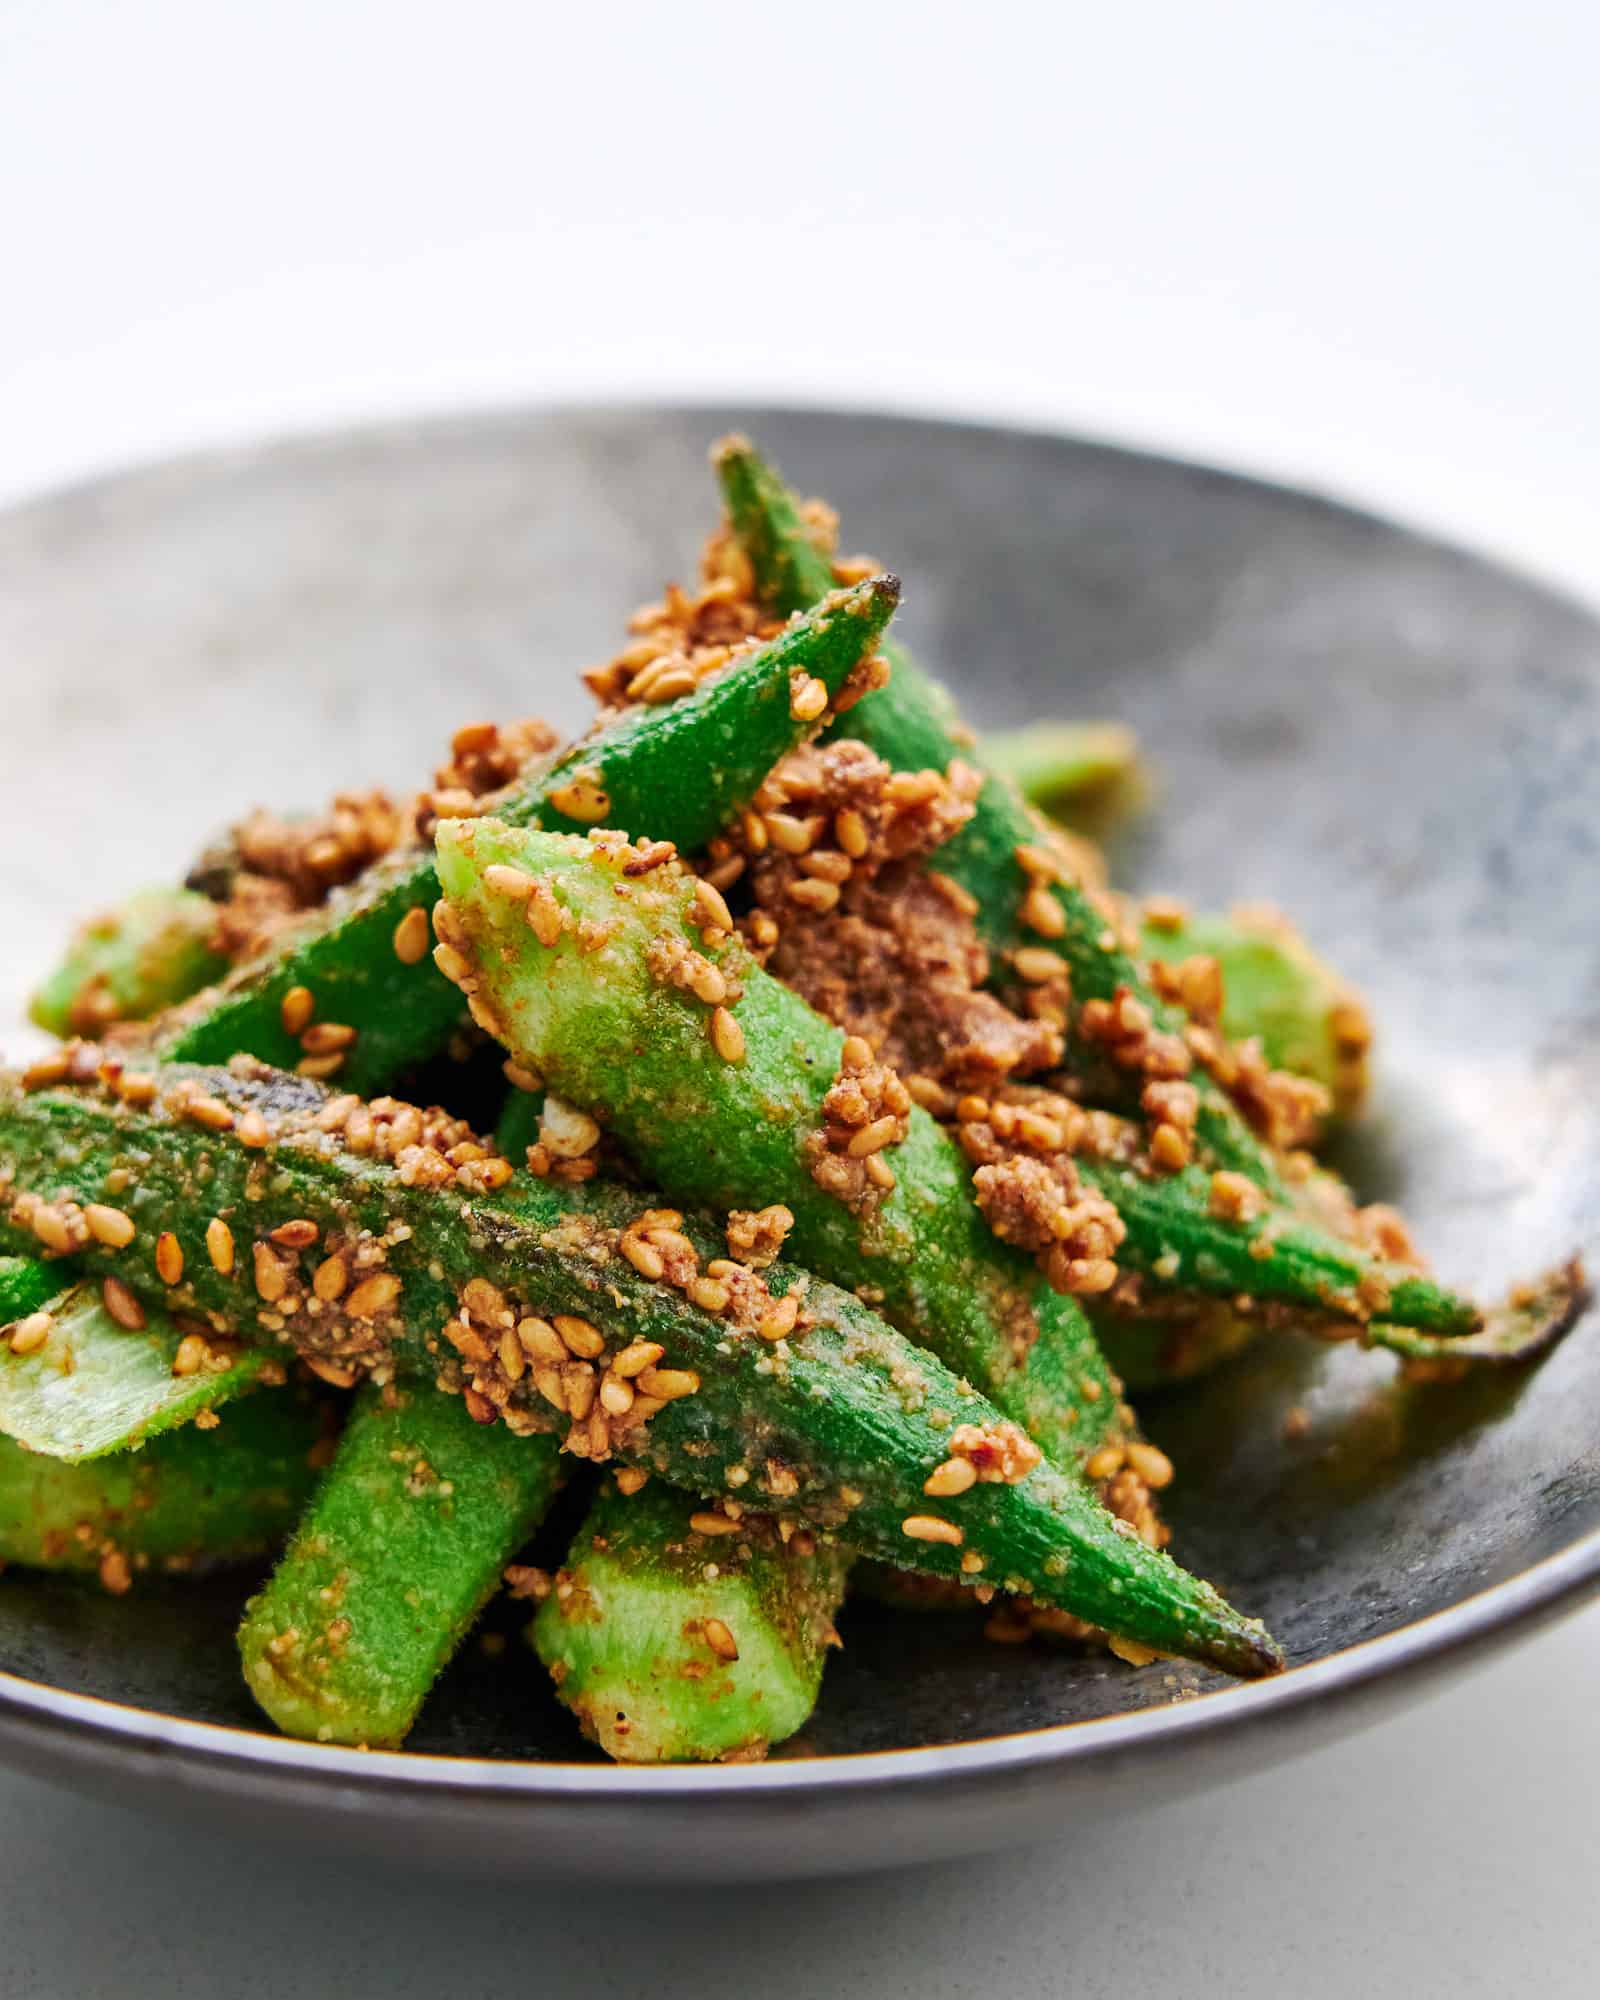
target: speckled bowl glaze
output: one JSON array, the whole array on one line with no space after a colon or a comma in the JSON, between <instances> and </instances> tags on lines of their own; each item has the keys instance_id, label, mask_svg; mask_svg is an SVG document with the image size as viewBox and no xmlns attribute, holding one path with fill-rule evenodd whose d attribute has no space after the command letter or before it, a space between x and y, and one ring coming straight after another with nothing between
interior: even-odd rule
<instances>
[{"instance_id":1,"label":"speckled bowl glaze","mask_svg":"<svg viewBox=\"0 0 1600 2000\"><path fill-rule=\"evenodd\" d=\"M581 713L574 670L612 650L627 608L688 568L714 504L705 447L736 424L842 507L848 544L877 550L907 581L902 628L984 725L1058 714L1123 717L1139 730L1160 786L1117 857L1125 878L1204 902L1280 901L1368 992L1383 1033L1377 1107L1344 1160L1367 1194L1403 1201L1444 1273L1490 1292L1596 1238L1599 948L1590 887L1600 809L1600 627L1586 612L1486 562L1318 499L1158 458L1026 432L822 412L645 408L529 412L393 426L186 460L80 487L0 516L4 955L0 1019L14 1023L70 912L181 869L202 835L248 800L309 804L344 781L413 782L465 716ZM107 1795L423 1865L546 1874L624 1868L662 1876L803 1875L982 1849L1219 1783L1352 1730L1586 1597L1600 1576L1600 1343L1584 1325L1538 1369L1407 1389L1383 1356L1265 1343L1146 1417L1183 1472L1169 1506L1181 1555L1273 1625L1292 1664L1275 1682L1232 1687L1201 1671L986 1645L970 1622L851 1607L814 1723L765 1767L624 1771L588 1754L516 1640L496 1659L474 1644L440 1684L405 1755L346 1753L262 1734L238 1677L230 1630L253 1579L236 1573L112 1601L78 1583L12 1571L0 1591L0 1751L20 1766Z\"/></svg>"}]
</instances>

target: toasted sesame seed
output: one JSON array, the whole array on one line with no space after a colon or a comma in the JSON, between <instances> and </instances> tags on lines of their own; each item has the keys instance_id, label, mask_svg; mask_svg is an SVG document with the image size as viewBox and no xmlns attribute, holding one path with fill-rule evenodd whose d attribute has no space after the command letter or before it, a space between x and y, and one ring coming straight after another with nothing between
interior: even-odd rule
<instances>
[{"instance_id":1,"label":"toasted sesame seed","mask_svg":"<svg viewBox=\"0 0 1600 2000\"><path fill-rule=\"evenodd\" d=\"M157 1079L152 1073L123 1073L116 1083L117 1094L123 1101L136 1105L147 1105L154 1101L158 1088Z\"/></svg>"},{"instance_id":2,"label":"toasted sesame seed","mask_svg":"<svg viewBox=\"0 0 1600 2000\"><path fill-rule=\"evenodd\" d=\"M700 1376L694 1370L678 1369L663 1369L646 1365L637 1376L637 1388L642 1395L668 1402L696 1394L700 1387Z\"/></svg>"},{"instance_id":3,"label":"toasted sesame seed","mask_svg":"<svg viewBox=\"0 0 1600 2000\"><path fill-rule=\"evenodd\" d=\"M977 1482L977 1469L969 1459L957 1457L946 1460L936 1467L924 1482L923 1491L931 1497L953 1497L966 1491Z\"/></svg>"},{"instance_id":4,"label":"toasted sesame seed","mask_svg":"<svg viewBox=\"0 0 1600 2000\"><path fill-rule=\"evenodd\" d=\"M652 682L645 699L650 705L660 705L680 698L692 692L697 684L697 675L691 667L687 665L668 669Z\"/></svg>"},{"instance_id":5,"label":"toasted sesame seed","mask_svg":"<svg viewBox=\"0 0 1600 2000\"><path fill-rule=\"evenodd\" d=\"M713 1007L722 1005L727 1000L729 991L726 978L719 968L708 963L692 964L688 968L690 989L702 1003Z\"/></svg>"},{"instance_id":6,"label":"toasted sesame seed","mask_svg":"<svg viewBox=\"0 0 1600 2000\"><path fill-rule=\"evenodd\" d=\"M346 1059L341 1051L313 1056L302 1056L295 1065L296 1074L314 1080L325 1080L337 1074Z\"/></svg>"},{"instance_id":7,"label":"toasted sesame seed","mask_svg":"<svg viewBox=\"0 0 1600 2000\"><path fill-rule=\"evenodd\" d=\"M610 1415L618 1416L626 1414L633 1407L635 1392L630 1383L608 1373L601 1383L599 1397L602 1408Z\"/></svg>"},{"instance_id":8,"label":"toasted sesame seed","mask_svg":"<svg viewBox=\"0 0 1600 2000\"><path fill-rule=\"evenodd\" d=\"M835 815L833 826L834 837L842 851L853 860L864 858L868 851L871 840L867 823L859 811L847 808L840 811Z\"/></svg>"},{"instance_id":9,"label":"toasted sesame seed","mask_svg":"<svg viewBox=\"0 0 1600 2000\"><path fill-rule=\"evenodd\" d=\"M129 1331L143 1330L146 1325L146 1316L140 1302L124 1283L116 1277L108 1277L102 1282L101 1295L106 1311L117 1325Z\"/></svg>"},{"instance_id":10,"label":"toasted sesame seed","mask_svg":"<svg viewBox=\"0 0 1600 2000\"><path fill-rule=\"evenodd\" d=\"M1032 843L1019 843L1014 850L1014 858L1026 874L1035 882L1052 883L1059 879L1060 871L1057 859L1047 849Z\"/></svg>"},{"instance_id":11,"label":"toasted sesame seed","mask_svg":"<svg viewBox=\"0 0 1600 2000\"><path fill-rule=\"evenodd\" d=\"M771 844L786 854L796 856L806 853L813 845L823 823L820 817L799 818L785 812L771 812L764 815L762 823Z\"/></svg>"},{"instance_id":12,"label":"toasted sesame seed","mask_svg":"<svg viewBox=\"0 0 1600 2000\"><path fill-rule=\"evenodd\" d=\"M738 1646L730 1629L722 1619L709 1615L703 1621L702 1630L706 1643L719 1658L729 1662L736 1661L739 1657Z\"/></svg>"},{"instance_id":13,"label":"toasted sesame seed","mask_svg":"<svg viewBox=\"0 0 1600 2000\"><path fill-rule=\"evenodd\" d=\"M36 1351L48 1338L54 1326L54 1316L47 1310L38 1310L24 1317L11 1329L9 1345L12 1353L20 1356Z\"/></svg>"},{"instance_id":14,"label":"toasted sesame seed","mask_svg":"<svg viewBox=\"0 0 1600 2000\"><path fill-rule=\"evenodd\" d=\"M285 1032L297 1038L310 1023L315 1009L314 997L310 989L302 985L296 985L288 990L283 997L280 1007L280 1018Z\"/></svg>"},{"instance_id":15,"label":"toasted sesame seed","mask_svg":"<svg viewBox=\"0 0 1600 2000\"><path fill-rule=\"evenodd\" d=\"M296 1218L269 1231L270 1241L282 1247L297 1250L309 1247L318 1240L319 1226L308 1218Z\"/></svg>"},{"instance_id":16,"label":"toasted sesame seed","mask_svg":"<svg viewBox=\"0 0 1600 2000\"><path fill-rule=\"evenodd\" d=\"M37 1060L25 1068L22 1074L22 1084L25 1091L32 1091L48 1087L67 1079L70 1071L70 1058L64 1053L53 1053Z\"/></svg>"},{"instance_id":17,"label":"toasted sesame seed","mask_svg":"<svg viewBox=\"0 0 1600 2000\"><path fill-rule=\"evenodd\" d=\"M253 1267L256 1290L260 1297L268 1303L275 1303L283 1298L288 1288L288 1273L281 1259L267 1241L257 1241L253 1246Z\"/></svg>"},{"instance_id":18,"label":"toasted sesame seed","mask_svg":"<svg viewBox=\"0 0 1600 2000\"><path fill-rule=\"evenodd\" d=\"M883 1192L892 1191L896 1185L896 1177L881 1153L874 1153L866 1157L865 1168L867 1178Z\"/></svg>"},{"instance_id":19,"label":"toasted sesame seed","mask_svg":"<svg viewBox=\"0 0 1600 2000\"><path fill-rule=\"evenodd\" d=\"M52 1204L39 1204L28 1219L33 1232L47 1248L63 1252L78 1248L82 1240L82 1224L77 1222L76 1215Z\"/></svg>"},{"instance_id":20,"label":"toasted sesame seed","mask_svg":"<svg viewBox=\"0 0 1600 2000\"><path fill-rule=\"evenodd\" d=\"M1174 1467L1169 1457L1157 1447L1146 1443L1135 1442L1127 1447L1127 1460L1130 1467L1153 1489L1162 1489L1173 1481Z\"/></svg>"},{"instance_id":21,"label":"toasted sesame seed","mask_svg":"<svg viewBox=\"0 0 1600 2000\"><path fill-rule=\"evenodd\" d=\"M795 672L790 678L790 713L795 720L806 722L816 721L824 712L828 704L828 690L822 681L803 672Z\"/></svg>"},{"instance_id":22,"label":"toasted sesame seed","mask_svg":"<svg viewBox=\"0 0 1600 2000\"><path fill-rule=\"evenodd\" d=\"M956 1525L939 1517L924 1515L915 1515L904 1518L901 1524L902 1533L909 1538L925 1542L959 1546L964 1540L963 1531Z\"/></svg>"},{"instance_id":23,"label":"toasted sesame seed","mask_svg":"<svg viewBox=\"0 0 1600 2000\"><path fill-rule=\"evenodd\" d=\"M175 1233L169 1230L158 1234L154 1257L157 1274L166 1286L175 1286L181 1281L185 1262L183 1250Z\"/></svg>"},{"instance_id":24,"label":"toasted sesame seed","mask_svg":"<svg viewBox=\"0 0 1600 2000\"><path fill-rule=\"evenodd\" d=\"M99 1580L103 1588L110 1594L119 1596L127 1593L132 1583L132 1574L127 1557L123 1552L113 1549L103 1554L98 1569Z\"/></svg>"},{"instance_id":25,"label":"toasted sesame seed","mask_svg":"<svg viewBox=\"0 0 1600 2000\"><path fill-rule=\"evenodd\" d=\"M209 1258L215 1270L222 1275L229 1275L234 1267L234 1240L231 1228L219 1217L213 1217L207 1225L205 1239Z\"/></svg>"},{"instance_id":26,"label":"toasted sesame seed","mask_svg":"<svg viewBox=\"0 0 1600 2000\"><path fill-rule=\"evenodd\" d=\"M348 1272L344 1257L333 1253L321 1261L313 1274L312 1287L315 1296L325 1302L332 1302L342 1295L348 1282Z\"/></svg>"},{"instance_id":27,"label":"toasted sesame seed","mask_svg":"<svg viewBox=\"0 0 1600 2000\"><path fill-rule=\"evenodd\" d=\"M599 1143L601 1131L598 1123L592 1116L551 1092L546 1096L540 1118L540 1138L550 1155L558 1159L577 1159L592 1151Z\"/></svg>"},{"instance_id":28,"label":"toasted sesame seed","mask_svg":"<svg viewBox=\"0 0 1600 2000\"><path fill-rule=\"evenodd\" d=\"M544 1400L557 1410L565 1412L567 1408L567 1392L561 1367L551 1364L543 1364L534 1366L533 1373L534 1385Z\"/></svg>"},{"instance_id":29,"label":"toasted sesame seed","mask_svg":"<svg viewBox=\"0 0 1600 2000\"><path fill-rule=\"evenodd\" d=\"M1125 1454L1123 1446L1113 1444L1101 1447L1085 1462L1085 1472L1089 1478L1097 1481L1112 1478L1122 1469Z\"/></svg>"},{"instance_id":30,"label":"toasted sesame seed","mask_svg":"<svg viewBox=\"0 0 1600 2000\"><path fill-rule=\"evenodd\" d=\"M349 1024L333 1022L318 1022L309 1026L300 1037L300 1045L305 1053L313 1056L330 1054L348 1049L357 1041L358 1030Z\"/></svg>"},{"instance_id":31,"label":"toasted sesame seed","mask_svg":"<svg viewBox=\"0 0 1600 2000\"><path fill-rule=\"evenodd\" d=\"M742 1026L726 1006L717 1006L710 1017L710 1035L713 1047L720 1058L731 1065L744 1061L746 1050L745 1036Z\"/></svg>"},{"instance_id":32,"label":"toasted sesame seed","mask_svg":"<svg viewBox=\"0 0 1600 2000\"><path fill-rule=\"evenodd\" d=\"M1065 970L1062 958L1044 946L1022 946L1012 953L1012 963L1019 976L1028 984L1043 984L1061 977Z\"/></svg>"},{"instance_id":33,"label":"toasted sesame seed","mask_svg":"<svg viewBox=\"0 0 1600 2000\"><path fill-rule=\"evenodd\" d=\"M564 1363L561 1370L568 1411L575 1421L581 1421L590 1416L596 1399L597 1381L593 1367L587 1362L577 1360Z\"/></svg>"},{"instance_id":34,"label":"toasted sesame seed","mask_svg":"<svg viewBox=\"0 0 1600 2000\"><path fill-rule=\"evenodd\" d=\"M193 1376L204 1368L210 1352L208 1343L204 1336L198 1333L189 1333L180 1340L171 1365L171 1374L175 1377L184 1378Z\"/></svg>"},{"instance_id":35,"label":"toasted sesame seed","mask_svg":"<svg viewBox=\"0 0 1600 2000\"><path fill-rule=\"evenodd\" d=\"M361 1281L349 1294L345 1302L345 1309L352 1317L371 1319L391 1310L400 1298L402 1290L401 1280L391 1272L379 1272Z\"/></svg>"},{"instance_id":36,"label":"toasted sesame seed","mask_svg":"<svg viewBox=\"0 0 1600 2000\"><path fill-rule=\"evenodd\" d=\"M480 1332L466 1318L454 1317L446 1322L442 1330L445 1338L468 1360L479 1366L487 1364L492 1358L494 1350Z\"/></svg>"},{"instance_id":37,"label":"toasted sesame seed","mask_svg":"<svg viewBox=\"0 0 1600 2000\"><path fill-rule=\"evenodd\" d=\"M397 924L392 935L392 948L397 958L406 965L417 964L428 951L430 935L428 914L425 906L417 905L409 909Z\"/></svg>"},{"instance_id":38,"label":"toasted sesame seed","mask_svg":"<svg viewBox=\"0 0 1600 2000\"><path fill-rule=\"evenodd\" d=\"M659 1343L647 1340L635 1340L617 1355L611 1365L611 1372L622 1379L632 1379L662 1357L664 1349Z\"/></svg>"},{"instance_id":39,"label":"toasted sesame seed","mask_svg":"<svg viewBox=\"0 0 1600 2000\"><path fill-rule=\"evenodd\" d=\"M484 868L482 878L486 886L497 894L521 901L531 896L536 885L534 877L523 869L501 863L493 863Z\"/></svg>"},{"instance_id":40,"label":"toasted sesame seed","mask_svg":"<svg viewBox=\"0 0 1600 2000\"><path fill-rule=\"evenodd\" d=\"M820 914L829 912L837 905L840 895L839 885L807 876L790 882L786 892L790 900Z\"/></svg>"},{"instance_id":41,"label":"toasted sesame seed","mask_svg":"<svg viewBox=\"0 0 1600 2000\"><path fill-rule=\"evenodd\" d=\"M864 1158L897 1141L900 1135L900 1121L893 1116L885 1115L864 1126L852 1135L847 1149L849 1157Z\"/></svg>"},{"instance_id":42,"label":"toasted sesame seed","mask_svg":"<svg viewBox=\"0 0 1600 2000\"><path fill-rule=\"evenodd\" d=\"M567 817L585 824L597 824L604 820L610 809L610 798L598 782L598 773L587 767L580 767L569 781L551 791L549 801L553 809Z\"/></svg>"},{"instance_id":43,"label":"toasted sesame seed","mask_svg":"<svg viewBox=\"0 0 1600 2000\"><path fill-rule=\"evenodd\" d=\"M756 1330L761 1339L775 1341L785 1338L794 1328L799 1314L799 1298L792 1292L776 1300L771 1308L758 1322Z\"/></svg>"},{"instance_id":44,"label":"toasted sesame seed","mask_svg":"<svg viewBox=\"0 0 1600 2000\"><path fill-rule=\"evenodd\" d=\"M695 881L694 898L697 913L702 923L731 932L734 927L732 915L724 898L718 889L702 878Z\"/></svg>"},{"instance_id":45,"label":"toasted sesame seed","mask_svg":"<svg viewBox=\"0 0 1600 2000\"><path fill-rule=\"evenodd\" d=\"M472 991L467 994L468 1009L472 1019L492 1039L500 1039L504 1030L497 1015L479 993Z\"/></svg>"},{"instance_id":46,"label":"toasted sesame seed","mask_svg":"<svg viewBox=\"0 0 1600 2000\"><path fill-rule=\"evenodd\" d=\"M626 1497L630 1497L638 1493L649 1480L650 1474L646 1468L632 1466L618 1467L614 1477L618 1490Z\"/></svg>"},{"instance_id":47,"label":"toasted sesame seed","mask_svg":"<svg viewBox=\"0 0 1600 2000\"><path fill-rule=\"evenodd\" d=\"M702 1310L712 1314L719 1314L725 1311L731 1299L731 1294L727 1285L716 1279L706 1276L698 1276L690 1280L686 1290L686 1295L692 1303Z\"/></svg>"},{"instance_id":48,"label":"toasted sesame seed","mask_svg":"<svg viewBox=\"0 0 1600 2000\"><path fill-rule=\"evenodd\" d=\"M567 1350L555 1328L547 1321L537 1316L526 1316L517 1323L516 1332L521 1346L530 1359L537 1362L560 1363L566 1358Z\"/></svg>"},{"instance_id":49,"label":"toasted sesame seed","mask_svg":"<svg viewBox=\"0 0 1600 2000\"><path fill-rule=\"evenodd\" d=\"M1065 914L1057 900L1047 887L1037 882L1024 897L1020 912L1021 921L1038 934L1049 937L1060 937L1065 933L1066 923Z\"/></svg>"},{"instance_id":50,"label":"toasted sesame seed","mask_svg":"<svg viewBox=\"0 0 1600 2000\"><path fill-rule=\"evenodd\" d=\"M463 986L472 978L472 970L469 962L457 948L449 943L441 942L435 946L432 955L434 963L444 976L459 986Z\"/></svg>"},{"instance_id":51,"label":"toasted sesame seed","mask_svg":"<svg viewBox=\"0 0 1600 2000\"><path fill-rule=\"evenodd\" d=\"M509 1326L513 1317L504 1293L490 1281L480 1276L474 1276L462 1287L462 1301L471 1316L487 1324Z\"/></svg>"},{"instance_id":52,"label":"toasted sesame seed","mask_svg":"<svg viewBox=\"0 0 1600 2000\"><path fill-rule=\"evenodd\" d=\"M502 1335L498 1348L498 1356L502 1370L510 1382L519 1381L526 1370L527 1360L515 1330L507 1329Z\"/></svg>"},{"instance_id":53,"label":"toasted sesame seed","mask_svg":"<svg viewBox=\"0 0 1600 2000\"><path fill-rule=\"evenodd\" d=\"M559 1314L553 1316L552 1324L569 1351L581 1358L592 1359L598 1356L606 1346L604 1337L591 1321L577 1315Z\"/></svg>"},{"instance_id":54,"label":"toasted sesame seed","mask_svg":"<svg viewBox=\"0 0 1600 2000\"><path fill-rule=\"evenodd\" d=\"M332 1387L346 1389L353 1387L357 1378L357 1370L350 1364L319 1356L303 1355L306 1366L320 1379Z\"/></svg>"},{"instance_id":55,"label":"toasted sesame seed","mask_svg":"<svg viewBox=\"0 0 1600 2000\"><path fill-rule=\"evenodd\" d=\"M739 1533L740 1524L723 1513L700 1509L689 1516L689 1526L693 1531L709 1537L717 1537Z\"/></svg>"},{"instance_id":56,"label":"toasted sesame seed","mask_svg":"<svg viewBox=\"0 0 1600 2000\"><path fill-rule=\"evenodd\" d=\"M90 1234L98 1243L111 1248L124 1248L131 1242L135 1234L135 1226L132 1219L122 1210L102 1204L95 1203L84 1206L83 1215Z\"/></svg>"}]
</instances>

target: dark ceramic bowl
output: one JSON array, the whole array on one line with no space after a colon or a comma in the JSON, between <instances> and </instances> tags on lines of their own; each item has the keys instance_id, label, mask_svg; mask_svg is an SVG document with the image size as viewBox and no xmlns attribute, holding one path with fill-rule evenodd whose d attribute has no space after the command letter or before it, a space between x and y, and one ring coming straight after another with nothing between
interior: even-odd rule
<instances>
[{"instance_id":1,"label":"dark ceramic bowl","mask_svg":"<svg viewBox=\"0 0 1600 2000\"><path fill-rule=\"evenodd\" d=\"M350 779L414 780L465 716L580 712L573 670L613 649L625 609L689 567L713 506L705 447L735 421L843 509L848 543L879 551L907 580L903 628L984 725L1047 715L1120 716L1135 725L1160 775L1159 796L1119 856L1126 877L1204 902L1278 900L1370 994L1383 1035L1378 1108L1344 1162L1369 1194L1403 1201L1447 1274L1491 1292L1595 1238L1600 1010L1589 874L1600 820L1600 627L1582 610L1492 565L1320 500L1169 461L1012 431L822 413L642 409L521 414L379 429L182 462L65 492L0 517L0 661L4 661L4 1019L13 1021L71 911L182 867L200 835L249 800L310 803ZM78 1583L12 1571L0 1591L0 1750L20 1766L88 1789L425 1863L546 1874L616 1866L664 1875L796 1875L982 1849L1218 1783L1351 1730L1585 1598L1600 1576L1600 1346L1582 1325L1541 1367L1440 1388L1403 1388L1387 1358L1283 1343L1146 1414L1183 1469L1170 1506L1180 1554L1273 1626L1292 1667L1266 1685L984 1643L970 1623L854 1608L806 1737L764 1767L625 1771L587 1753L520 1647L468 1650L432 1697L407 1755L357 1754L263 1735L238 1677L230 1630L251 1579L237 1575L110 1600ZM1286 1441L1285 1412L1306 1407L1309 1434Z\"/></svg>"}]
</instances>

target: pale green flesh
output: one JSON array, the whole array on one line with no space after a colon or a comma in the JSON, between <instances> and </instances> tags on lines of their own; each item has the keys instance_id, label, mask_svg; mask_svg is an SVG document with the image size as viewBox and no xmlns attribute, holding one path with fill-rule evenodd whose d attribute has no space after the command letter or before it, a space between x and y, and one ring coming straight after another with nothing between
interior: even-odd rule
<instances>
[{"instance_id":1,"label":"pale green flesh","mask_svg":"<svg viewBox=\"0 0 1600 2000\"><path fill-rule=\"evenodd\" d=\"M243 1349L227 1371L174 1376L173 1363L183 1336L167 1314L147 1302L142 1332L120 1327L102 1304L99 1284L84 1281L48 1304L54 1324L43 1346L22 1357L0 1350L0 1432L32 1451L73 1463L136 1446L258 1385L264 1373L280 1375L284 1363L267 1350Z\"/></svg>"}]
</instances>

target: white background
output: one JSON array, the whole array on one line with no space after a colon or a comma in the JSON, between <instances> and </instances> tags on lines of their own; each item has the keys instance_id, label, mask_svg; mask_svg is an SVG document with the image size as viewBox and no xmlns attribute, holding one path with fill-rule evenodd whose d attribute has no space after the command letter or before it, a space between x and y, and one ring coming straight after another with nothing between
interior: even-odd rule
<instances>
[{"instance_id":1,"label":"white background","mask_svg":"<svg viewBox=\"0 0 1600 2000\"><path fill-rule=\"evenodd\" d=\"M184 445L416 408L631 392L790 397L1013 416L1172 447L1366 499L1600 596L1597 16L1583 0L1099 5L611 5L207 4L0 0L0 497ZM0 1779L0 1986L10 1996L552 1991L914 1995L1172 1992L1303 1996L1594 1991L1599 1621L1592 1613L1411 1720L1221 1796L998 1864L724 1905L600 1884L592 1897L430 1890L217 1848Z\"/></svg>"}]
</instances>

